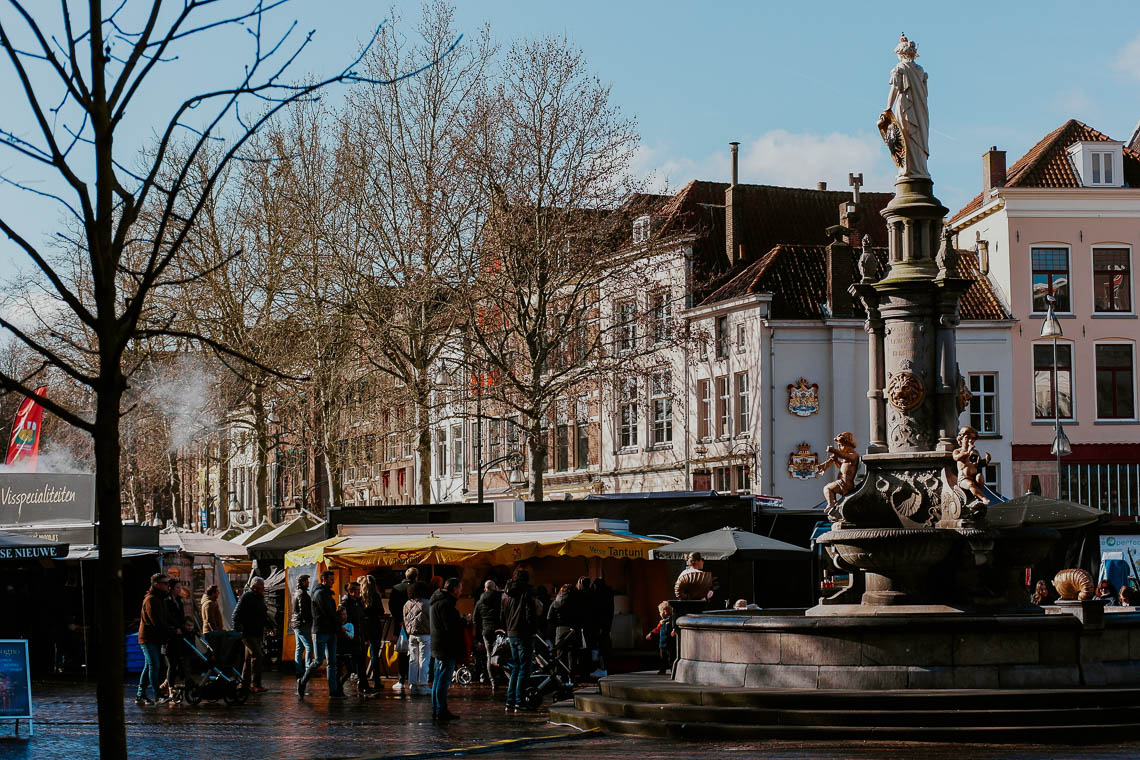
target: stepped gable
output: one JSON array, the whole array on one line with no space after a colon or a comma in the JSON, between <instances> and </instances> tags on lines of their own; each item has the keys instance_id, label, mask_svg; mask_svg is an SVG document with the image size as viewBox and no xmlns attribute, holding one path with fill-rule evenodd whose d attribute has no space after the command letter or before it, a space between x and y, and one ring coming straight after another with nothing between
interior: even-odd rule
<instances>
[{"instance_id":1,"label":"stepped gable","mask_svg":"<svg viewBox=\"0 0 1140 760\"><path fill-rule=\"evenodd\" d=\"M847 314L828 314L827 302L826 245L799 245L779 244L761 258L745 267L705 299L701 306L752 294L769 293L773 295L771 316L776 319L823 319L831 317L865 318L865 311L855 298L854 312ZM1010 318L988 278L979 271L975 255L965 250L959 257L956 275L974 281L962 297L960 312L963 320L1001 320ZM880 271L886 271L888 256L886 247L875 247L874 251L880 263Z\"/></svg>"},{"instance_id":2,"label":"stepped gable","mask_svg":"<svg viewBox=\"0 0 1140 760\"><path fill-rule=\"evenodd\" d=\"M1071 119L1048 134L1007 169L1005 187L1048 188L1078 188L1083 187L1067 152L1068 147L1077 142L1094 142L1111 141L1111 138L1079 121ZM1140 187L1140 152L1123 147L1124 181L1126 187ZM948 221L952 224L978 210L985 204L985 193L979 193Z\"/></svg>"}]
</instances>

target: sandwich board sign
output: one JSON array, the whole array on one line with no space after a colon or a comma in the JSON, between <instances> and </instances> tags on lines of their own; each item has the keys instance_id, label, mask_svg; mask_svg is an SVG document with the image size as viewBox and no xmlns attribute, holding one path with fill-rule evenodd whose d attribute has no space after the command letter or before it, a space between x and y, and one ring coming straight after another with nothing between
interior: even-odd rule
<instances>
[{"instance_id":1,"label":"sandwich board sign","mask_svg":"<svg viewBox=\"0 0 1140 760\"><path fill-rule=\"evenodd\" d=\"M28 720L29 735L33 735L31 688L28 648L28 642L24 640L0 640L0 721L12 720L16 721L16 734L19 734L19 720Z\"/></svg>"}]
</instances>

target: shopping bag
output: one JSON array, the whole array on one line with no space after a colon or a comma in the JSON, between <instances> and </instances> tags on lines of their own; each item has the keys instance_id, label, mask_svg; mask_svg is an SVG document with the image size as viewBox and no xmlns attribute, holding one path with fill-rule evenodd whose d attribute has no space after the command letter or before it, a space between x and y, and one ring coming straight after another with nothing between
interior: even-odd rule
<instances>
[{"instance_id":1,"label":"shopping bag","mask_svg":"<svg viewBox=\"0 0 1140 760\"><path fill-rule=\"evenodd\" d=\"M391 641L384 641L382 649L382 656L387 668L396 667L398 660L398 653Z\"/></svg>"},{"instance_id":2,"label":"shopping bag","mask_svg":"<svg viewBox=\"0 0 1140 760\"><path fill-rule=\"evenodd\" d=\"M407 654L409 647L409 641L406 629L402 628L395 643L395 648L398 653Z\"/></svg>"}]
</instances>

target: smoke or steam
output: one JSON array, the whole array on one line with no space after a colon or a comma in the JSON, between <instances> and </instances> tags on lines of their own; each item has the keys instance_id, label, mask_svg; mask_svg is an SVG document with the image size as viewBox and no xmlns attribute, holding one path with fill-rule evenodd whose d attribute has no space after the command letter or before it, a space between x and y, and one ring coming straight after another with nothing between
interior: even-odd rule
<instances>
[{"instance_id":1,"label":"smoke or steam","mask_svg":"<svg viewBox=\"0 0 1140 760\"><path fill-rule=\"evenodd\" d=\"M175 451L184 447L204 431L217 426L216 409L212 407L212 389L216 384L216 378L197 357L184 355L173 364L160 369L155 380L139 389L143 402L149 404L168 421L170 428L169 451Z\"/></svg>"},{"instance_id":2,"label":"smoke or steam","mask_svg":"<svg viewBox=\"0 0 1140 760\"><path fill-rule=\"evenodd\" d=\"M34 470L27 461L8 466L0 464L0 475L10 473L23 473L34 472L42 474L65 474L82 473L89 474L94 472L92 463L79 460L68 451L61 448L40 450Z\"/></svg>"}]
</instances>

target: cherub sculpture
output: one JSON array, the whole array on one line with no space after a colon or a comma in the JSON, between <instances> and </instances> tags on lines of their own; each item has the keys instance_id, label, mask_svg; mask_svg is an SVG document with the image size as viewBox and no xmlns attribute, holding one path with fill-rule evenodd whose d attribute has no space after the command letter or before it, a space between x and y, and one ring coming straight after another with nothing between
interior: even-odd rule
<instances>
[{"instance_id":1,"label":"cherub sculpture","mask_svg":"<svg viewBox=\"0 0 1140 760\"><path fill-rule=\"evenodd\" d=\"M836 445L827 447L828 458L816 468L817 474L821 474L834 465L839 471L837 479L827 484L823 489L827 505L826 512L829 518L833 518L838 497L848 494L853 490L860 459L855 438L852 432L842 432L835 436L834 441Z\"/></svg>"},{"instance_id":2,"label":"cherub sculpture","mask_svg":"<svg viewBox=\"0 0 1140 760\"><path fill-rule=\"evenodd\" d=\"M989 453L982 455L976 450L975 445L978 436L976 430L969 426L965 426L960 429L956 439L959 446L951 454L957 466L957 478L959 486L987 506L990 502L984 493L984 480L980 470L989 464L991 458Z\"/></svg>"}]
</instances>

